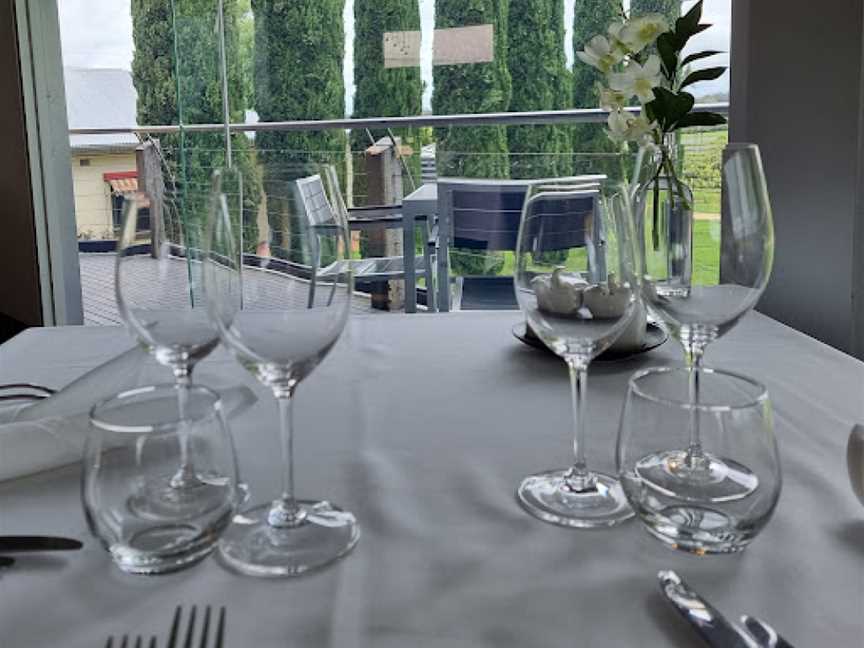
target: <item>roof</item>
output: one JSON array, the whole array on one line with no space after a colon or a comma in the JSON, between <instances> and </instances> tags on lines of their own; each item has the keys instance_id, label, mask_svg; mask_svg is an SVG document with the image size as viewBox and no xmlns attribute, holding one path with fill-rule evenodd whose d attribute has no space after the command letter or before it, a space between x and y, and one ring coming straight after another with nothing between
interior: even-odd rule
<instances>
[{"instance_id":1,"label":"roof","mask_svg":"<svg viewBox=\"0 0 864 648\"><path fill-rule=\"evenodd\" d=\"M97 68L71 68L64 68L65 88L69 128L126 127L136 126L137 94L129 71L121 69ZM70 135L70 144L73 151L91 150L116 150L125 151L136 148L139 142L133 133L101 135Z\"/></svg>"}]
</instances>

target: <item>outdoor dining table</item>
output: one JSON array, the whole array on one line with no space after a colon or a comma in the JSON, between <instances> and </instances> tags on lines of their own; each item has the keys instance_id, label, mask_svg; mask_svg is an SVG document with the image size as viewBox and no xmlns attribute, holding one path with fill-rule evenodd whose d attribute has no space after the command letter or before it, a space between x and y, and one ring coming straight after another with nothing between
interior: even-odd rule
<instances>
[{"instance_id":1,"label":"outdoor dining table","mask_svg":"<svg viewBox=\"0 0 864 648\"><path fill-rule=\"evenodd\" d=\"M765 382L771 394L784 478L783 491L773 521L744 553L702 558L673 551L650 537L635 520L609 530L568 530L543 523L521 511L513 491L526 474L569 463L571 447L569 388L564 362L515 341L511 331L519 313L472 313L354 317L333 353L298 390L296 409L297 486L300 497L325 498L356 513L363 532L355 551L326 570L293 579L262 580L233 574L212 558L184 571L157 577L127 576L112 565L108 553L89 535L79 501L79 467L74 465L0 483L0 534L63 534L84 540L82 552L22 557L14 567L0 572L0 647L103 646L109 634L159 634L162 647L176 605L224 605L227 609L227 647L513 647L700 646L699 638L659 594L656 573L672 568L732 619L746 613L764 618L796 646L864 646L864 511L850 488L845 467L845 444L854 423L864 420L864 364L760 314L752 314L708 352L707 364L744 373ZM61 386L133 345L120 328L71 327L29 330L0 347L0 380ZM258 404L232 422L243 475L255 501L270 497L278 490L277 408L268 393L220 348L200 370L254 388ZM681 350L672 341L656 350L621 362L595 363L589 377L588 450L593 466L612 471L617 424L628 378L638 368L682 362Z\"/></svg>"},{"instance_id":2,"label":"outdoor dining table","mask_svg":"<svg viewBox=\"0 0 864 648\"><path fill-rule=\"evenodd\" d=\"M429 219L433 220L437 214L437 184L429 183L421 186L403 199L402 216L403 247L405 274L405 313L415 313L417 305L416 288L415 257L415 225L418 220ZM427 300L432 297L431 292L435 287L427 286ZM435 270L440 273L440 263ZM439 276L438 281L442 281Z\"/></svg>"}]
</instances>

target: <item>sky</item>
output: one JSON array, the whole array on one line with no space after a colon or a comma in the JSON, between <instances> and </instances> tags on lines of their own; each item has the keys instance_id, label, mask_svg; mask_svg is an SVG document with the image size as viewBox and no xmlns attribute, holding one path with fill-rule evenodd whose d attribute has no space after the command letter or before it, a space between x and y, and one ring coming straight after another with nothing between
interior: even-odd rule
<instances>
[{"instance_id":1,"label":"sky","mask_svg":"<svg viewBox=\"0 0 864 648\"><path fill-rule=\"evenodd\" d=\"M58 0L64 65L78 67L113 68L131 69L133 49L130 2L121 0ZM705 0L703 20L715 26L693 39L693 50L711 49L729 52L731 0ZM432 32L434 28L434 0L420 0L422 28L421 73L426 84L423 107L428 110L431 106L432 82ZM346 0L345 16L346 38L345 80L346 84L346 114L350 115L353 104L353 25L351 19L354 0ZM729 72L716 81L702 83L693 87L696 95L728 92ZM571 44L573 7L576 0L562 0L565 4L565 23L568 27L566 41ZM705 61L702 65L728 65L728 53ZM572 66L574 60L573 47L564 47L568 65ZM697 0L685 0L682 7L686 12Z\"/></svg>"}]
</instances>

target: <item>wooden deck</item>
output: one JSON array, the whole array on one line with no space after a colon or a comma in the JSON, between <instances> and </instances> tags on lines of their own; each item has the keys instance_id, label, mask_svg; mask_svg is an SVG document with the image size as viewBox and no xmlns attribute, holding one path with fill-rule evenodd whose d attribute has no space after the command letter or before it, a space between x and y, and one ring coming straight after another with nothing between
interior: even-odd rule
<instances>
[{"instance_id":1,"label":"wooden deck","mask_svg":"<svg viewBox=\"0 0 864 648\"><path fill-rule=\"evenodd\" d=\"M123 323L118 311L115 296L115 253L81 253L79 257L84 315L84 324L89 325L122 325ZM171 282L167 280L164 284L170 287L159 294L160 303L163 307L175 302L179 305L187 303L183 290L186 281ZM361 293L355 293L351 303L352 314L386 314L386 312L372 309L369 296ZM274 280L263 273L259 276L252 274L243 280L264 282L262 287ZM174 292L169 288L173 285L178 286ZM142 258L141 261L146 263L149 259ZM150 273L145 274L149 279ZM145 280L142 274L142 282Z\"/></svg>"}]
</instances>

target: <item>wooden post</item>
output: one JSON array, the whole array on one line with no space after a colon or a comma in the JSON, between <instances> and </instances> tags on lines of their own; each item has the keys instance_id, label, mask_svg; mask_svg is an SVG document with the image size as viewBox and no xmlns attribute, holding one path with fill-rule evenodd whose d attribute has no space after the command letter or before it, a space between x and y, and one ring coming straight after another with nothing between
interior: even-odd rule
<instances>
[{"instance_id":1,"label":"wooden post","mask_svg":"<svg viewBox=\"0 0 864 648\"><path fill-rule=\"evenodd\" d=\"M381 206L401 203L404 194L398 148L400 141L397 137L395 145L389 137L381 139L365 151L365 165L367 176L368 193L367 204L371 206ZM404 281L386 281L373 286L372 297L372 307L381 310L400 310L404 304ZM379 257L402 256L402 236L400 231L387 229L370 231L368 237L369 248L372 256Z\"/></svg>"},{"instance_id":2,"label":"wooden post","mask_svg":"<svg viewBox=\"0 0 864 648\"><path fill-rule=\"evenodd\" d=\"M162 212L165 189L162 171L160 145L158 140L148 140L136 149L136 158L139 192L143 192L148 197L150 204L151 256L156 259L163 234L162 229Z\"/></svg>"}]
</instances>

